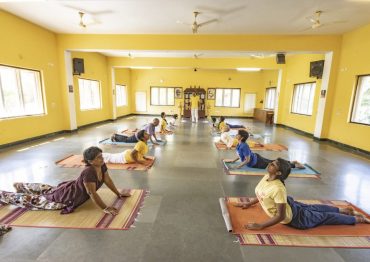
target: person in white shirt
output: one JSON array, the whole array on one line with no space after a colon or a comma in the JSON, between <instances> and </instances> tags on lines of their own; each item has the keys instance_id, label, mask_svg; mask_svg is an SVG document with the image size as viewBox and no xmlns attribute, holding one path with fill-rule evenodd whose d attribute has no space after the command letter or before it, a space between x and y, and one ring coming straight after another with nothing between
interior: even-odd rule
<instances>
[{"instance_id":1,"label":"person in white shirt","mask_svg":"<svg viewBox=\"0 0 370 262\"><path fill-rule=\"evenodd\" d=\"M169 122L169 127L172 129L174 129L177 125L176 121L177 123L178 114L174 114L173 117Z\"/></svg>"},{"instance_id":2,"label":"person in white shirt","mask_svg":"<svg viewBox=\"0 0 370 262\"><path fill-rule=\"evenodd\" d=\"M234 137L232 137L229 133L230 129L227 125L223 127L221 131L222 131L220 138L220 142L224 143L227 147L227 149L231 149L232 147L236 147L238 143L238 140Z\"/></svg>"}]
</instances>

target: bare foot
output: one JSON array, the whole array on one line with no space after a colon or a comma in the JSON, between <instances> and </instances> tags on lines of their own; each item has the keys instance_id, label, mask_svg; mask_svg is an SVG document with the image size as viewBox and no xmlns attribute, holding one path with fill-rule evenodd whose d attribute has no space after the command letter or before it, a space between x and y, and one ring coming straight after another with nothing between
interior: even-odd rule
<instances>
[{"instance_id":1,"label":"bare foot","mask_svg":"<svg viewBox=\"0 0 370 262\"><path fill-rule=\"evenodd\" d=\"M361 223L370 224L370 220L369 218L356 216L355 219L356 217L356 223Z\"/></svg>"},{"instance_id":2,"label":"bare foot","mask_svg":"<svg viewBox=\"0 0 370 262\"><path fill-rule=\"evenodd\" d=\"M353 208L351 207L347 207L345 208L341 208L340 207L339 212L342 214L348 215L355 216L355 212Z\"/></svg>"},{"instance_id":3,"label":"bare foot","mask_svg":"<svg viewBox=\"0 0 370 262\"><path fill-rule=\"evenodd\" d=\"M292 161L292 162L295 166L295 168L301 169L305 169L305 166L300 163L301 162L296 161Z\"/></svg>"}]
</instances>

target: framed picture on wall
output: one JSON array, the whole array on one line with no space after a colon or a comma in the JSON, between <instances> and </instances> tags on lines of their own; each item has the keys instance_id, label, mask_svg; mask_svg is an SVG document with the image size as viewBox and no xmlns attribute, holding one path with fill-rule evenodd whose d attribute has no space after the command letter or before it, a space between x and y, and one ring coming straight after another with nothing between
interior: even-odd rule
<instances>
[{"instance_id":1,"label":"framed picture on wall","mask_svg":"<svg viewBox=\"0 0 370 262\"><path fill-rule=\"evenodd\" d=\"M207 93L207 99L210 100L215 100L215 96L216 90L215 88L208 88Z\"/></svg>"},{"instance_id":2,"label":"framed picture on wall","mask_svg":"<svg viewBox=\"0 0 370 262\"><path fill-rule=\"evenodd\" d=\"M182 87L176 87L175 90L175 99L182 99Z\"/></svg>"}]
</instances>

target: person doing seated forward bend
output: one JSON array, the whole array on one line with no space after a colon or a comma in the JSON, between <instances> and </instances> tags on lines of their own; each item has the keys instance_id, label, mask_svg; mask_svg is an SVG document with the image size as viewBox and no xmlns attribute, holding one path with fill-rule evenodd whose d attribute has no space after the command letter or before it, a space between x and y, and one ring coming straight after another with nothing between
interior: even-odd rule
<instances>
[{"instance_id":1,"label":"person doing seated forward bend","mask_svg":"<svg viewBox=\"0 0 370 262\"><path fill-rule=\"evenodd\" d=\"M231 128L245 128L245 126L243 125L235 125L229 124L225 122L225 118L224 116L220 116L219 122L218 124L218 128L221 132L222 128L223 128L227 125Z\"/></svg>"},{"instance_id":2,"label":"person doing seated forward bend","mask_svg":"<svg viewBox=\"0 0 370 262\"><path fill-rule=\"evenodd\" d=\"M117 209L104 203L97 192L102 185L106 184L109 189L120 198L129 197L129 193L122 194L117 189L109 175L107 167L104 162L101 149L97 147L88 147L83 153L83 160L86 166L77 179L63 182L56 186L38 183L14 183L15 192L0 191L0 202L6 204L12 204L17 206L34 210L57 210L62 209L61 214L68 214L91 198L95 205L105 213L113 215L117 215Z\"/></svg>"},{"instance_id":3,"label":"person doing seated forward bend","mask_svg":"<svg viewBox=\"0 0 370 262\"><path fill-rule=\"evenodd\" d=\"M152 160L144 155L147 154L148 150L147 142L149 138L149 134L144 130L140 130L137 134L137 136L139 140L133 149L128 149L122 152L118 153L103 153L103 158L105 163L120 164L125 164L136 163L144 165L146 165L148 160Z\"/></svg>"},{"instance_id":4,"label":"person doing seated forward bend","mask_svg":"<svg viewBox=\"0 0 370 262\"><path fill-rule=\"evenodd\" d=\"M227 147L227 149L232 149L232 147L236 147L237 146L239 142L237 138L231 136L229 132L230 130L229 125L228 127L227 125L223 127L222 132L220 138L220 142L226 145ZM261 147L264 145L260 143L248 140L247 139L247 143L249 147Z\"/></svg>"},{"instance_id":5,"label":"person doing seated forward bend","mask_svg":"<svg viewBox=\"0 0 370 262\"><path fill-rule=\"evenodd\" d=\"M238 144L236 148L236 149L238 156L235 160L227 161L233 163L239 160L242 162L234 168L238 169L241 168L245 165L252 168L265 169L267 168L268 164L272 162L274 160L270 160L263 157L256 153L252 152L247 143L246 142L249 136L249 133L245 130L238 130L238 134L236 136L237 141L238 139ZM292 168L298 168L303 169L306 167L297 161L293 161L289 162Z\"/></svg>"},{"instance_id":6,"label":"person doing seated forward bend","mask_svg":"<svg viewBox=\"0 0 370 262\"><path fill-rule=\"evenodd\" d=\"M234 205L245 209L259 202L261 207L270 218L262 223L249 223L245 225L245 228L253 230L259 230L281 223L297 229L307 229L316 227L322 225L353 225L359 223L370 223L370 220L365 216L349 207L345 208L340 208L327 205L312 205L306 204L296 201L291 197L287 195L287 191L284 182L288 177L291 171L291 163L283 159L279 158L269 163L267 168L268 174L263 177L257 185L255 189L256 198L249 199L248 203L235 203Z\"/></svg>"}]
</instances>

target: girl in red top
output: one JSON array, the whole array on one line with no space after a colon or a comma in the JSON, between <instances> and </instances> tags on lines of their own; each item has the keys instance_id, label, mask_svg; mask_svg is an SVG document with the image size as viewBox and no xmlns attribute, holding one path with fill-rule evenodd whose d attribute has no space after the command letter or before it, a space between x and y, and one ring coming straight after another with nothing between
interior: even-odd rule
<instances>
[{"instance_id":1,"label":"girl in red top","mask_svg":"<svg viewBox=\"0 0 370 262\"><path fill-rule=\"evenodd\" d=\"M102 150L97 147L90 147L83 152L84 161L87 167L81 173L77 179L60 183L58 186L51 186L46 184L34 183L13 183L17 193L4 191L0 191L0 202L6 204L11 204L26 208L33 210L55 210L62 209L62 214L71 213L76 208L85 202L90 198L103 212L115 215L118 213L116 209L105 204L97 193L97 191L104 183L114 193L119 197L129 197L130 193L121 193L118 191L110 177L102 156Z\"/></svg>"}]
</instances>

